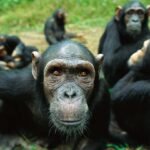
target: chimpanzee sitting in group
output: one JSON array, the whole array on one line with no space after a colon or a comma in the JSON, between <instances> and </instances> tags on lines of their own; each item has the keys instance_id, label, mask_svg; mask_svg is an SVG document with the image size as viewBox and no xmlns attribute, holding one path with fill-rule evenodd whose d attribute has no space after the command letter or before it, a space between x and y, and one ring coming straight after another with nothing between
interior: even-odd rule
<instances>
[{"instance_id":1,"label":"chimpanzee sitting in group","mask_svg":"<svg viewBox=\"0 0 150 150\"><path fill-rule=\"evenodd\" d=\"M27 66L30 62L31 64L32 59L32 55L31 55L33 51L37 51L37 49L35 47L31 46L27 46L16 36L1 35L0 38L0 69L7 69L21 68Z\"/></svg>"},{"instance_id":2,"label":"chimpanzee sitting in group","mask_svg":"<svg viewBox=\"0 0 150 150\"><path fill-rule=\"evenodd\" d=\"M63 40L69 39L72 38L81 38L79 39L84 40L82 36L80 35L78 35L74 33L70 33L66 32L65 26L66 24L66 15L64 10L62 9L57 9L53 14L53 15L46 20L44 28L44 33L47 41L50 45L53 44L54 44Z\"/></svg>"},{"instance_id":3,"label":"chimpanzee sitting in group","mask_svg":"<svg viewBox=\"0 0 150 150\"><path fill-rule=\"evenodd\" d=\"M19 42L21 43L19 44L18 45L14 50L12 54L14 64L14 68L22 68L28 65L32 62L32 52L34 51L38 51L38 49L36 47L32 46L25 45L23 42Z\"/></svg>"},{"instance_id":4,"label":"chimpanzee sitting in group","mask_svg":"<svg viewBox=\"0 0 150 150\"><path fill-rule=\"evenodd\" d=\"M60 42L51 46L41 55L36 51L32 53L32 74L30 66L17 70L0 71L0 97L1 101L0 118L0 131L4 133L13 132L25 133L27 132L42 136L48 136L49 150L59 145L72 143L72 150L103 150L105 146L105 141L109 135L108 130L110 111L110 98L106 83L103 79L99 79L98 70L102 60L102 55L99 55L95 58L89 50L80 43L66 40L68 41Z\"/></svg>"},{"instance_id":5,"label":"chimpanzee sitting in group","mask_svg":"<svg viewBox=\"0 0 150 150\"><path fill-rule=\"evenodd\" d=\"M12 56L11 56L13 51L21 41L17 36L16 36L0 35L0 69L5 69L14 68L14 64Z\"/></svg>"},{"instance_id":6,"label":"chimpanzee sitting in group","mask_svg":"<svg viewBox=\"0 0 150 150\"><path fill-rule=\"evenodd\" d=\"M130 138L135 141L139 144L146 144L150 145L150 92L150 44L150 40L144 43L144 47L136 52L132 55L131 56L128 62L129 67L131 67L131 71L120 80L117 83L112 90L112 103L114 113L117 121L119 125L123 130L127 132Z\"/></svg>"},{"instance_id":7,"label":"chimpanzee sitting in group","mask_svg":"<svg viewBox=\"0 0 150 150\"><path fill-rule=\"evenodd\" d=\"M141 48L143 43L146 39L150 38L150 32L148 26L148 18L150 13L150 9L148 6L147 8L140 2L136 0L135 0L128 2L123 8L119 7L117 7L115 15L111 21L108 24L100 40L98 51L100 54L100 52L104 54L105 55L103 63L103 69L105 77L111 87L121 78L129 71L129 66L128 68L127 62L130 56L136 51Z\"/></svg>"}]
</instances>

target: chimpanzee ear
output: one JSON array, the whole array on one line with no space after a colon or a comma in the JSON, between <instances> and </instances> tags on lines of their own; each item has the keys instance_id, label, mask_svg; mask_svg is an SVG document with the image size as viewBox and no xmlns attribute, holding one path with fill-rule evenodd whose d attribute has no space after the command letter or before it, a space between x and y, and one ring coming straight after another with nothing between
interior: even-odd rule
<instances>
[{"instance_id":1,"label":"chimpanzee ear","mask_svg":"<svg viewBox=\"0 0 150 150\"><path fill-rule=\"evenodd\" d=\"M38 71L38 67L39 61L41 57L41 54L38 52L37 51L33 51L32 54L32 74L35 80L37 79Z\"/></svg>"},{"instance_id":2,"label":"chimpanzee ear","mask_svg":"<svg viewBox=\"0 0 150 150\"><path fill-rule=\"evenodd\" d=\"M98 54L96 57L97 64L100 65L102 64L104 56L103 54Z\"/></svg>"},{"instance_id":3,"label":"chimpanzee ear","mask_svg":"<svg viewBox=\"0 0 150 150\"><path fill-rule=\"evenodd\" d=\"M150 5L148 5L147 8L147 13L150 18Z\"/></svg>"},{"instance_id":4,"label":"chimpanzee ear","mask_svg":"<svg viewBox=\"0 0 150 150\"><path fill-rule=\"evenodd\" d=\"M121 12L122 11L122 7L121 6L117 6L115 10L115 18L118 22L119 21Z\"/></svg>"}]
</instances>

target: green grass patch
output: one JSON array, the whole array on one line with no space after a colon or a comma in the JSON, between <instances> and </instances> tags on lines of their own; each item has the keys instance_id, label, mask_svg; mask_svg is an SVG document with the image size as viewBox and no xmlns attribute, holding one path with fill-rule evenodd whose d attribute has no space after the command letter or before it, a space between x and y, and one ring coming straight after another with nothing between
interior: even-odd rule
<instances>
[{"instance_id":1,"label":"green grass patch","mask_svg":"<svg viewBox=\"0 0 150 150\"><path fill-rule=\"evenodd\" d=\"M0 31L2 33L8 33L24 31L35 31L42 32L43 30L43 25L47 17L51 15L55 10L55 9L60 8L60 7L65 9L68 15L67 17L68 23L68 25L80 27L88 27L99 26L104 27L113 14L114 14L115 6L124 4L127 0L111 0L113 1L107 0L100 1L96 0L46 0L40 1L42 0L1 0L0 3L1 8L0 9L1 16L0 17L0 22L1 26ZM146 4L148 4L148 0L143 0L142 2Z\"/></svg>"}]
</instances>

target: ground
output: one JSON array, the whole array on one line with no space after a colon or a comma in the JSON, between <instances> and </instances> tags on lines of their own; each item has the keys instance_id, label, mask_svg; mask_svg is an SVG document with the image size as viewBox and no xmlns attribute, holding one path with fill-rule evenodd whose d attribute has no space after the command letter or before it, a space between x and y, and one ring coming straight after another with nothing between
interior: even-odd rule
<instances>
[{"instance_id":1,"label":"ground","mask_svg":"<svg viewBox=\"0 0 150 150\"><path fill-rule=\"evenodd\" d=\"M71 27L67 28L68 33L69 32L76 33L82 36L84 38L76 39L74 40L80 41L86 45L92 52L94 54L98 53L97 52L98 47L99 39L102 33L102 29L100 27L94 28L78 28L74 29L73 27ZM40 51L42 51L46 49L48 45L42 32L23 32L19 33L19 35L24 42L29 45L33 45L37 47Z\"/></svg>"}]
</instances>

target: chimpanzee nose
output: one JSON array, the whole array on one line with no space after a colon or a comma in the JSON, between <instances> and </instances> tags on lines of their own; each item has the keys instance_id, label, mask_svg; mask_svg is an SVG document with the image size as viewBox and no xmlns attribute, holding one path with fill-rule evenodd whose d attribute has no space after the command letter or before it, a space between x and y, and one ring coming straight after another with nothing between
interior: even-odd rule
<instances>
[{"instance_id":1,"label":"chimpanzee nose","mask_svg":"<svg viewBox=\"0 0 150 150\"><path fill-rule=\"evenodd\" d=\"M132 21L136 23L137 21L138 23L138 19L133 19Z\"/></svg>"},{"instance_id":2,"label":"chimpanzee nose","mask_svg":"<svg viewBox=\"0 0 150 150\"><path fill-rule=\"evenodd\" d=\"M132 17L132 21L136 23L137 22L139 22L139 19L137 15L135 15Z\"/></svg>"},{"instance_id":3,"label":"chimpanzee nose","mask_svg":"<svg viewBox=\"0 0 150 150\"><path fill-rule=\"evenodd\" d=\"M64 91L64 97L67 98L72 99L76 97L77 95L75 91L71 89L69 91L69 89L66 91Z\"/></svg>"}]
</instances>

